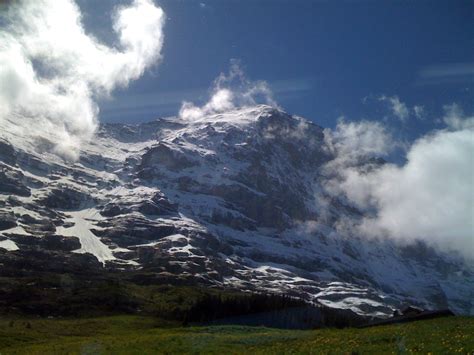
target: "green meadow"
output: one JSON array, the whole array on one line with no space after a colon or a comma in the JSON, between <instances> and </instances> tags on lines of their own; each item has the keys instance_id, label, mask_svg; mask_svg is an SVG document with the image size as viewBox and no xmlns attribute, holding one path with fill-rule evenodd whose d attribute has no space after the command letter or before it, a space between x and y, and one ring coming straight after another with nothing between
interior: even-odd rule
<instances>
[{"instance_id":1,"label":"green meadow","mask_svg":"<svg viewBox=\"0 0 474 355\"><path fill-rule=\"evenodd\" d=\"M260 327L228 326L183 327L178 323L147 316L113 316L107 317L74 319L4 318L0 319L0 354L110 354L199 353L230 354L234 353L261 354L392 354L415 353L449 354L454 353L469 354L474 352L474 317L448 317L402 324L359 329L355 328L346 328L342 329L330 328L310 330L286 330Z\"/></svg>"}]
</instances>

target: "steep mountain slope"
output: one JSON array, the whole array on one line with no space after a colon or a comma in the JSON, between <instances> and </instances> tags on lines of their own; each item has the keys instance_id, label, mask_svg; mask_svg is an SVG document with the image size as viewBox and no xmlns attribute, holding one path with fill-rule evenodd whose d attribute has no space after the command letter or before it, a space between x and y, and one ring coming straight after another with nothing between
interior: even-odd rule
<instances>
[{"instance_id":1,"label":"steep mountain slope","mask_svg":"<svg viewBox=\"0 0 474 355\"><path fill-rule=\"evenodd\" d=\"M388 240L368 240L360 236L342 236L334 228L341 217L360 218L363 214L341 198L327 195L323 183L332 177L325 174L324 166L335 158L326 145L322 128L309 121L267 106L257 106L189 121L173 118L135 125L107 124L101 126L96 138L83 148L79 162L70 163L50 153L52 144L47 137L39 137L33 145L6 124L0 132L0 262L4 265L21 265L39 259L42 267L54 269L56 261L65 260L78 268L116 270L139 269L149 272L145 282L153 283L173 279L193 280L201 283L247 290L284 293L332 307L352 309L355 313L384 316L407 302L429 308L450 308L459 313L474 313L474 269L472 264L454 255L441 254L421 243L399 246ZM375 168L384 162L369 157L360 163L360 169Z\"/></svg>"}]
</instances>

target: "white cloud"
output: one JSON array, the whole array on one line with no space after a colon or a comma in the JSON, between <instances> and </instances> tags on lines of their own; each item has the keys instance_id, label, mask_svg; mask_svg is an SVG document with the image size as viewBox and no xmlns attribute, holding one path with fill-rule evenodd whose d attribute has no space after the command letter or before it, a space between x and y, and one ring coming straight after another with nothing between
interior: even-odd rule
<instances>
[{"instance_id":1,"label":"white cloud","mask_svg":"<svg viewBox=\"0 0 474 355\"><path fill-rule=\"evenodd\" d=\"M202 106L197 106L190 102L183 102L179 115L182 119L196 119L207 115L219 113L231 110L238 107L252 106L258 103L264 103L274 106L278 106L274 100L272 93L267 83L263 81L252 81L248 80L239 65L238 61L232 61L230 70L228 74L221 73L214 83L209 101Z\"/></svg>"},{"instance_id":2,"label":"white cloud","mask_svg":"<svg viewBox=\"0 0 474 355\"><path fill-rule=\"evenodd\" d=\"M449 124L446 129L433 132L417 140L408 150L406 163L402 166L391 164L385 164L376 169L362 171L357 165L337 165L340 180L330 186L332 194L343 192L352 203L372 214L361 221L351 221L353 227L365 236L386 236L403 241L419 239L446 250L455 250L469 258L474 258L474 133L473 118L462 116L458 106L448 106L445 121ZM347 131L355 133L334 134L340 137L348 137L348 143L341 143L349 147L365 146L366 137L361 137L362 143L354 142L361 130L356 127ZM341 154L351 156L350 149L337 150ZM375 129L374 133L383 139L383 134ZM349 158L337 157L339 161ZM375 148L367 151L375 152Z\"/></svg>"},{"instance_id":3,"label":"white cloud","mask_svg":"<svg viewBox=\"0 0 474 355\"><path fill-rule=\"evenodd\" d=\"M399 97L397 96L388 97L388 96L383 95L379 97L379 101L388 102L392 111L392 113L402 121L406 121L406 120L409 116L409 110L406 104L400 101Z\"/></svg>"},{"instance_id":4,"label":"white cloud","mask_svg":"<svg viewBox=\"0 0 474 355\"><path fill-rule=\"evenodd\" d=\"M427 66L421 69L418 74L416 84L421 85L428 85L448 83L472 83L472 79L474 78L474 62L461 62L459 63L451 63Z\"/></svg>"},{"instance_id":5,"label":"white cloud","mask_svg":"<svg viewBox=\"0 0 474 355\"><path fill-rule=\"evenodd\" d=\"M417 105L413 106L413 111L415 115L416 118L423 120L425 117L425 113L424 106L420 105Z\"/></svg>"},{"instance_id":6,"label":"white cloud","mask_svg":"<svg viewBox=\"0 0 474 355\"><path fill-rule=\"evenodd\" d=\"M325 129L325 143L328 148L336 157L335 161L339 164L344 163L350 165L362 157L371 156L383 156L387 154L395 148L395 143L386 128L379 122L370 121L350 122L346 122L344 118L340 118L335 130Z\"/></svg>"},{"instance_id":7,"label":"white cloud","mask_svg":"<svg viewBox=\"0 0 474 355\"><path fill-rule=\"evenodd\" d=\"M457 130L466 129L474 129L474 116L465 117L463 110L456 104L454 103L450 105L445 105L443 108L445 112L445 116L443 118L444 123L451 129Z\"/></svg>"},{"instance_id":8,"label":"white cloud","mask_svg":"<svg viewBox=\"0 0 474 355\"><path fill-rule=\"evenodd\" d=\"M91 138L96 128L98 109L95 98L109 95L114 88L127 86L130 81L140 77L145 69L159 60L163 41L164 14L161 8L155 6L151 0L136 0L128 7L118 7L113 16L113 27L118 36L118 48L106 46L87 33L82 25L80 9L73 0L43 0L29 1L25 0L11 3L1 14L1 21L5 24L0 31L0 107L0 123L4 130L15 129L31 136L41 136L57 143L55 151L69 159L76 159L81 142Z\"/></svg>"},{"instance_id":9,"label":"white cloud","mask_svg":"<svg viewBox=\"0 0 474 355\"><path fill-rule=\"evenodd\" d=\"M386 127L379 122L368 121L352 122L346 122L344 118L340 118L336 127L334 130L328 129L324 130L325 147L334 158L327 163L323 168L324 174L327 178L324 188L331 194L335 195L346 194L350 194L349 198L360 201L366 198L366 192L364 188L360 189L354 189L348 192L345 188L344 182L349 179L352 172L358 172L358 169L367 162L367 158L384 156L390 153L396 146L396 145Z\"/></svg>"}]
</instances>

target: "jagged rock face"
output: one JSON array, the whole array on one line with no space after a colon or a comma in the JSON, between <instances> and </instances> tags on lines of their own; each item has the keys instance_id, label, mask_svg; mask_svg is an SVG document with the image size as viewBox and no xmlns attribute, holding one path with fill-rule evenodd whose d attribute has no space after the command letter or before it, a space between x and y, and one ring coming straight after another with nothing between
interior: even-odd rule
<instances>
[{"instance_id":1,"label":"jagged rock face","mask_svg":"<svg viewBox=\"0 0 474 355\"><path fill-rule=\"evenodd\" d=\"M47 195L42 199L37 201L37 203L51 209L70 210L75 210L87 208L89 204L93 203L93 198L86 192L80 191L69 187L66 185L64 186L59 186L49 191Z\"/></svg>"},{"instance_id":2,"label":"jagged rock face","mask_svg":"<svg viewBox=\"0 0 474 355\"><path fill-rule=\"evenodd\" d=\"M10 170L7 165L0 165L0 193L28 197L31 195L30 189L25 185L24 180L24 175L19 171L14 170Z\"/></svg>"},{"instance_id":3,"label":"jagged rock face","mask_svg":"<svg viewBox=\"0 0 474 355\"><path fill-rule=\"evenodd\" d=\"M335 224L341 216L361 217L362 213L339 198L324 195L322 167L333 159L325 144L323 129L309 121L266 106L259 106L202 118L191 122L178 119L162 119L139 125L106 124L101 127L95 140L84 147L79 162L68 163L51 154L38 152L5 129L0 130L0 261L10 271L26 263L60 271L62 263L70 263L68 270L106 270L141 269L145 271L139 282L154 282L186 279L208 284L233 287L255 291L278 292L339 308L349 308L360 314L390 315L393 308L407 302L429 308L451 308L459 313L473 312L474 276L472 264L453 256L441 254L421 244L401 247L387 240L368 241L360 237L345 238L336 233ZM360 163L360 169L375 169L384 161L369 159Z\"/></svg>"},{"instance_id":4,"label":"jagged rock face","mask_svg":"<svg viewBox=\"0 0 474 355\"><path fill-rule=\"evenodd\" d=\"M14 213L10 212L11 213L0 213L0 230L7 230L16 227L17 225Z\"/></svg>"}]
</instances>

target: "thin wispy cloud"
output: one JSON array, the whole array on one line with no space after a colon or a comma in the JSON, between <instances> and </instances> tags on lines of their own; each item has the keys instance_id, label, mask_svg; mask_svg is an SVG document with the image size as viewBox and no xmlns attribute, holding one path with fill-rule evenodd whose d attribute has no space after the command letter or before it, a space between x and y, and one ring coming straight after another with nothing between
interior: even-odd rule
<instances>
[{"instance_id":1,"label":"thin wispy cloud","mask_svg":"<svg viewBox=\"0 0 474 355\"><path fill-rule=\"evenodd\" d=\"M165 115L175 115L183 101L198 101L207 90L203 88L197 88L195 89L187 89L164 91L155 91L135 93L131 93L117 98L113 98L100 101L99 105L101 109L100 115L101 119L108 120L113 120L118 119L123 121L132 120L144 121Z\"/></svg>"},{"instance_id":2,"label":"thin wispy cloud","mask_svg":"<svg viewBox=\"0 0 474 355\"><path fill-rule=\"evenodd\" d=\"M389 115L399 120L400 122L405 123L410 119L424 120L426 116L426 113L424 105L418 104L411 106L405 102L401 100L399 96L395 95L390 96L386 95L380 95L376 96L370 95L363 98L362 102L367 105L373 104L374 100L383 104Z\"/></svg>"},{"instance_id":3,"label":"thin wispy cloud","mask_svg":"<svg viewBox=\"0 0 474 355\"><path fill-rule=\"evenodd\" d=\"M199 118L208 115L225 112L240 107L251 106L260 103L277 106L276 102L273 97L273 93L266 81L252 81L247 78L238 61L232 60L229 73L221 73L214 82L209 99L204 105L200 106L188 101L184 101L179 112L181 118L190 120Z\"/></svg>"},{"instance_id":4,"label":"thin wispy cloud","mask_svg":"<svg viewBox=\"0 0 474 355\"><path fill-rule=\"evenodd\" d=\"M409 110L406 104L400 100L398 96L394 96L390 97L385 95L383 95L378 98L379 102L380 101L388 103L393 114L394 115L403 122L406 121L409 116Z\"/></svg>"},{"instance_id":5,"label":"thin wispy cloud","mask_svg":"<svg viewBox=\"0 0 474 355\"><path fill-rule=\"evenodd\" d=\"M423 120L425 117L425 111L424 106L420 105L415 105L414 107L413 105L413 110L415 117L421 120Z\"/></svg>"},{"instance_id":6,"label":"thin wispy cloud","mask_svg":"<svg viewBox=\"0 0 474 355\"><path fill-rule=\"evenodd\" d=\"M269 81L268 84L275 96L284 97L295 95L303 95L313 89L314 84L312 78L304 77L306 78L299 78L283 79L279 80Z\"/></svg>"},{"instance_id":7,"label":"thin wispy cloud","mask_svg":"<svg viewBox=\"0 0 474 355\"><path fill-rule=\"evenodd\" d=\"M474 83L474 62L465 62L463 63L455 63L432 65L422 68L418 73L416 84L421 85L430 85L452 83Z\"/></svg>"},{"instance_id":8,"label":"thin wispy cloud","mask_svg":"<svg viewBox=\"0 0 474 355\"><path fill-rule=\"evenodd\" d=\"M190 102L198 102L206 99L206 95L210 92L207 86L193 89L185 88L178 90L156 90L148 92L133 93L129 93L118 98L113 97L104 99L99 102L101 119L108 120L130 120L130 119L143 121L152 119L158 116L169 115L175 114L181 106L183 101ZM309 78L294 78L290 79L283 79L265 82L266 85L274 97L282 98L286 98L300 97L307 94L313 88L313 81Z\"/></svg>"}]
</instances>

